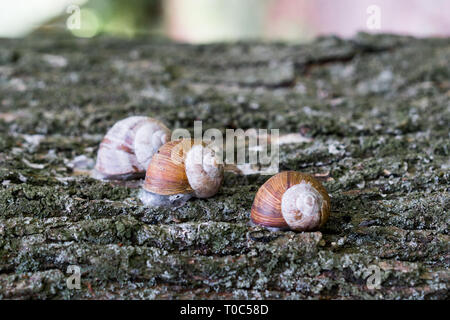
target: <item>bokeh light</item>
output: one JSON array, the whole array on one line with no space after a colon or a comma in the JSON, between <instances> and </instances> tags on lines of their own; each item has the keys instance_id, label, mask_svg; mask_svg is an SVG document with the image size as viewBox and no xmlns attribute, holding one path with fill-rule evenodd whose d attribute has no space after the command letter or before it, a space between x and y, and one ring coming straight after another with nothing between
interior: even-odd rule
<instances>
[{"instance_id":1,"label":"bokeh light","mask_svg":"<svg viewBox=\"0 0 450 320\"><path fill-rule=\"evenodd\" d=\"M81 9L80 14L81 22L79 28L70 29L74 36L80 37L89 38L97 35L100 30L101 25L101 21L97 15L93 10L89 9Z\"/></svg>"}]
</instances>

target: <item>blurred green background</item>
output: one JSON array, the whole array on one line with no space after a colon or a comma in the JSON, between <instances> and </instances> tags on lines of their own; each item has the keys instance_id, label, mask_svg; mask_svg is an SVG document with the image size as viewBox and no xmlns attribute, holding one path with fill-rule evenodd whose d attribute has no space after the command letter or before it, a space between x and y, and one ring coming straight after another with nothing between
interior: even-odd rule
<instances>
[{"instance_id":1,"label":"blurred green background","mask_svg":"<svg viewBox=\"0 0 450 320\"><path fill-rule=\"evenodd\" d=\"M334 34L345 37L350 37L359 31L407 34L417 36L448 36L450 32L450 19L446 16L450 10L450 0L339 0L146 0L18 0L12 1L0 0L0 37L22 37L35 30L51 32L65 30L79 37L91 37L101 34L109 34L122 37L149 36L159 36L185 42L204 43L219 41L251 40L274 40L303 42L323 34ZM380 19L378 28L373 28L367 23L370 18Z\"/></svg>"}]
</instances>

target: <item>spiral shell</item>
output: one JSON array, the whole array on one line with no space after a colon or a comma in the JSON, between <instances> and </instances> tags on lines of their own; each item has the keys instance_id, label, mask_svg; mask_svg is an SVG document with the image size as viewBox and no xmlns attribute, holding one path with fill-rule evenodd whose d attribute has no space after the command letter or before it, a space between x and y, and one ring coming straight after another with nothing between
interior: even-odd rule
<instances>
[{"instance_id":1,"label":"spiral shell","mask_svg":"<svg viewBox=\"0 0 450 320\"><path fill-rule=\"evenodd\" d=\"M125 179L144 175L154 153L156 153L160 146L167 142L170 138L170 130L163 124L159 121L152 118L140 116L134 116L119 121L111 127L100 144L95 168L99 178L110 179Z\"/></svg>"},{"instance_id":2,"label":"spiral shell","mask_svg":"<svg viewBox=\"0 0 450 320\"><path fill-rule=\"evenodd\" d=\"M256 195L251 211L251 219L253 223L277 230L311 231L320 228L327 221L330 211L330 199L328 194L320 182L308 174L292 171L284 171L272 177L261 186Z\"/></svg>"},{"instance_id":3,"label":"spiral shell","mask_svg":"<svg viewBox=\"0 0 450 320\"><path fill-rule=\"evenodd\" d=\"M148 168L143 188L145 192L141 194L141 200L148 205L165 205L182 198L182 202L193 196L200 198L207 198L212 196L217 193L223 180L223 165L218 163L217 159L215 158L213 150L202 144L194 144L194 140L190 139L184 139L169 142L163 145L153 157ZM156 197L153 195L164 196L166 197ZM168 199L172 201L162 201Z\"/></svg>"}]
</instances>

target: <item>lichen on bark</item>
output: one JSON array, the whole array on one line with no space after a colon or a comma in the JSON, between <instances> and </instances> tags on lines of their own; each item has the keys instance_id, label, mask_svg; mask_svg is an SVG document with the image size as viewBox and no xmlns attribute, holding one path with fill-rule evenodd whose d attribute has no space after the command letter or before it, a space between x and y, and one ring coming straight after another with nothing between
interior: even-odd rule
<instances>
[{"instance_id":1,"label":"lichen on bark","mask_svg":"<svg viewBox=\"0 0 450 320\"><path fill-rule=\"evenodd\" d=\"M36 34L24 40L0 40L0 298L67 299L152 299L215 298L260 299L448 299L449 269L449 202L450 39L419 39L389 35L360 34L349 40L326 36L306 45L255 43L218 44L199 46L140 39L129 40L109 38L79 39L58 35ZM77 156L93 161L102 136L115 121L131 115L147 115L160 119L172 128L192 128L194 120L203 120L203 129L250 128L280 129L282 133L299 133L308 138L303 143L282 145L280 149L280 169L313 173L322 180L332 199L332 214L324 228L313 233L271 232L248 223L254 194L269 176L226 174L224 184L218 195L208 199L193 199L179 209L153 209L143 207L138 199L137 184L113 184L95 180L74 170L72 163ZM78 265L81 269L81 290L71 290L66 285L68 265ZM381 278L377 289L367 287L367 269L377 267ZM48 55L60 56L66 64L53 64Z\"/></svg>"}]
</instances>

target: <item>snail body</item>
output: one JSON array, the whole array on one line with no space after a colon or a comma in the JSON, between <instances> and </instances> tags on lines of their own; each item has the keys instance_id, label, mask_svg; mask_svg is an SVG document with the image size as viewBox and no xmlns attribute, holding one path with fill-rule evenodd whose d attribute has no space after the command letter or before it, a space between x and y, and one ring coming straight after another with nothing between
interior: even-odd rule
<instances>
[{"instance_id":1,"label":"snail body","mask_svg":"<svg viewBox=\"0 0 450 320\"><path fill-rule=\"evenodd\" d=\"M192 197L203 198L211 197L217 193L223 180L223 165L218 163L217 159L215 158L213 150L203 144L195 144L193 139L182 139L168 142L161 147L156 154L154 154L147 171L145 180L140 195L140 199L145 205L152 206L166 206L175 207L180 206Z\"/></svg>"},{"instance_id":2,"label":"snail body","mask_svg":"<svg viewBox=\"0 0 450 320\"><path fill-rule=\"evenodd\" d=\"M330 199L326 190L321 183L310 175L294 171L286 171L277 174L269 179L261 186L256 195L251 210L251 221L255 224L263 226L273 230L312 231L319 229L327 221L330 211Z\"/></svg>"},{"instance_id":3,"label":"snail body","mask_svg":"<svg viewBox=\"0 0 450 320\"><path fill-rule=\"evenodd\" d=\"M102 179L116 179L121 180L140 177L144 176L152 157L156 153L160 146L167 142L170 138L171 132L166 126L156 119L142 116L133 116L117 122L109 130L104 137L100 145L94 172L94 177Z\"/></svg>"}]
</instances>

